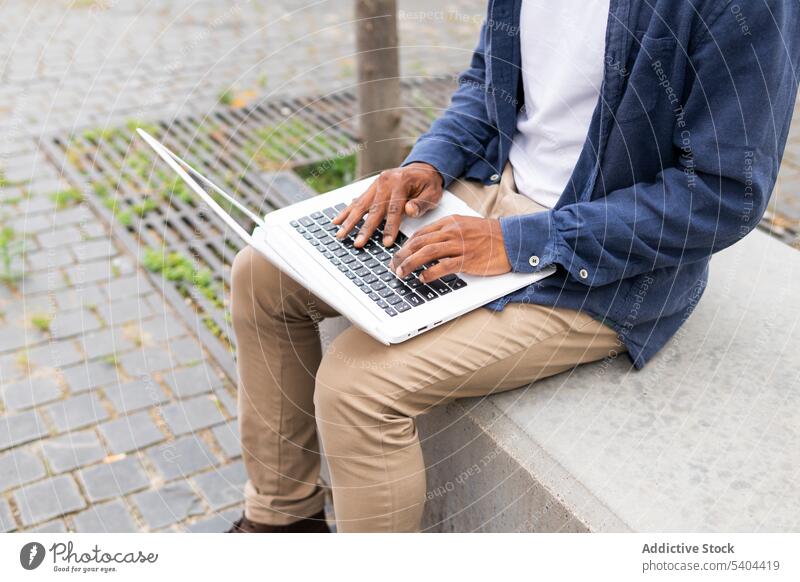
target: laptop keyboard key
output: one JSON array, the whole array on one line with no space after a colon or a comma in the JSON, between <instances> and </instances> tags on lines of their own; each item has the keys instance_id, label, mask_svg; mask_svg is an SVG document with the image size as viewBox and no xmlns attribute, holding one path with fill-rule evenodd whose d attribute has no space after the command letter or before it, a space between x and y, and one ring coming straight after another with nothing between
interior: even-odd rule
<instances>
[{"instance_id":1,"label":"laptop keyboard key","mask_svg":"<svg viewBox=\"0 0 800 582\"><path fill-rule=\"evenodd\" d=\"M395 305L402 302L402 298L397 295L392 295L387 298L388 303L392 305Z\"/></svg>"},{"instance_id":2,"label":"laptop keyboard key","mask_svg":"<svg viewBox=\"0 0 800 582\"><path fill-rule=\"evenodd\" d=\"M404 299L413 306L417 306L422 305L425 301L418 295L414 293L409 293Z\"/></svg>"},{"instance_id":3,"label":"laptop keyboard key","mask_svg":"<svg viewBox=\"0 0 800 582\"><path fill-rule=\"evenodd\" d=\"M416 289L416 293L423 297L426 301L430 301L438 297L437 293L431 288L426 285L422 285Z\"/></svg>"},{"instance_id":4,"label":"laptop keyboard key","mask_svg":"<svg viewBox=\"0 0 800 582\"><path fill-rule=\"evenodd\" d=\"M442 281L438 279L431 282L427 284L436 291L440 295L442 295L450 292L452 290Z\"/></svg>"},{"instance_id":5,"label":"laptop keyboard key","mask_svg":"<svg viewBox=\"0 0 800 582\"><path fill-rule=\"evenodd\" d=\"M404 302L401 302L395 305L394 304L395 309L400 313L407 311L412 308L411 307L410 305Z\"/></svg>"}]
</instances>

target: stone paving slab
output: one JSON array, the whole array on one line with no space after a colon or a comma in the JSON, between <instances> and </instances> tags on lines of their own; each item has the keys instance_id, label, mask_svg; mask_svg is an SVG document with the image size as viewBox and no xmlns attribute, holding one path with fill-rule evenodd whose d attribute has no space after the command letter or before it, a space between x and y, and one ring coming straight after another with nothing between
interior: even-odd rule
<instances>
[{"instance_id":1,"label":"stone paving slab","mask_svg":"<svg viewBox=\"0 0 800 582\"><path fill-rule=\"evenodd\" d=\"M210 449L201 439L194 435L190 435L172 441L165 444L148 449L145 454L150 463L154 466L162 478L166 481L187 477L197 472L214 466L217 461Z\"/></svg>"},{"instance_id":2,"label":"stone paving slab","mask_svg":"<svg viewBox=\"0 0 800 582\"><path fill-rule=\"evenodd\" d=\"M241 456L241 449L238 425L237 421L232 421L223 425L214 427L212 430L217 442L226 456L229 458L235 458Z\"/></svg>"},{"instance_id":3,"label":"stone paving slab","mask_svg":"<svg viewBox=\"0 0 800 582\"><path fill-rule=\"evenodd\" d=\"M151 381L134 380L123 384L111 384L102 389L106 399L110 401L115 410L120 413L129 413L168 403L169 398L163 389Z\"/></svg>"},{"instance_id":4,"label":"stone paving slab","mask_svg":"<svg viewBox=\"0 0 800 582\"><path fill-rule=\"evenodd\" d=\"M165 439L164 435L145 411L134 414L104 423L98 426L101 433L107 443L112 454L120 454L138 450Z\"/></svg>"},{"instance_id":5,"label":"stone paving slab","mask_svg":"<svg viewBox=\"0 0 800 582\"><path fill-rule=\"evenodd\" d=\"M0 398L5 408L13 410L21 410L45 403L60 398L62 394L62 390L57 381L52 378L30 378L9 384L3 387L0 393Z\"/></svg>"},{"instance_id":6,"label":"stone paving slab","mask_svg":"<svg viewBox=\"0 0 800 582\"><path fill-rule=\"evenodd\" d=\"M76 532L134 533L138 531L135 521L130 511L122 501L117 500L107 503L93 505L88 509L76 515L73 519Z\"/></svg>"},{"instance_id":7,"label":"stone paving slab","mask_svg":"<svg viewBox=\"0 0 800 582\"><path fill-rule=\"evenodd\" d=\"M28 526L59 516L82 509L86 506L86 502L81 495L74 480L71 476L62 475L44 480L24 487L15 491L12 497L20 512L20 518L23 525Z\"/></svg>"},{"instance_id":8,"label":"stone paving slab","mask_svg":"<svg viewBox=\"0 0 800 582\"><path fill-rule=\"evenodd\" d=\"M203 514L205 510L200 499L194 492L187 482L183 481L167 485L159 489L132 495L132 502L142 516L147 526L153 530L161 529L181 521L188 517Z\"/></svg>"},{"instance_id":9,"label":"stone paving slab","mask_svg":"<svg viewBox=\"0 0 800 582\"><path fill-rule=\"evenodd\" d=\"M217 471L211 471L194 476L193 481L210 508L216 511L243 502L243 490L247 477L243 462L239 461L225 466Z\"/></svg>"},{"instance_id":10,"label":"stone paving slab","mask_svg":"<svg viewBox=\"0 0 800 582\"><path fill-rule=\"evenodd\" d=\"M0 420L0 451L35 440L47 435L47 430L41 417L37 411L27 411L14 414L5 414Z\"/></svg>"},{"instance_id":11,"label":"stone paving slab","mask_svg":"<svg viewBox=\"0 0 800 582\"><path fill-rule=\"evenodd\" d=\"M167 384L173 394L181 398L198 395L224 386L224 382L221 378L215 377L214 372L202 365L196 365L190 367L172 371L166 375L167 380Z\"/></svg>"},{"instance_id":12,"label":"stone paving slab","mask_svg":"<svg viewBox=\"0 0 800 582\"><path fill-rule=\"evenodd\" d=\"M182 435L215 425L224 422L225 418L219 408L215 399L207 396L199 396L166 406L161 409L161 413L165 422L173 434Z\"/></svg>"},{"instance_id":13,"label":"stone paving slab","mask_svg":"<svg viewBox=\"0 0 800 582\"><path fill-rule=\"evenodd\" d=\"M18 448L12 450L7 453L0 455L0 491L6 491L16 487L39 479L43 477L47 474L46 469L39 457L34 454L29 450Z\"/></svg>"},{"instance_id":14,"label":"stone paving slab","mask_svg":"<svg viewBox=\"0 0 800 582\"><path fill-rule=\"evenodd\" d=\"M120 374L118 368L106 362L100 361L85 361L73 366L69 367L62 370L62 376L67 385L70 392L76 394L99 386L110 385L117 382ZM120 349L109 336L112 330L106 330L96 334L89 333L84 336L85 341L90 342L111 340L111 346L115 351Z\"/></svg>"},{"instance_id":15,"label":"stone paving slab","mask_svg":"<svg viewBox=\"0 0 800 582\"><path fill-rule=\"evenodd\" d=\"M52 472L57 473L68 471L99 461L105 457L104 449L94 431L71 432L71 433L52 439L47 440L41 443L41 450L47 464Z\"/></svg>"},{"instance_id":16,"label":"stone paving slab","mask_svg":"<svg viewBox=\"0 0 800 582\"><path fill-rule=\"evenodd\" d=\"M85 393L66 398L56 403L48 405L45 410L52 421L57 431L62 432L72 431L99 423L109 418L109 413L103 406L97 394L93 393Z\"/></svg>"},{"instance_id":17,"label":"stone paving slab","mask_svg":"<svg viewBox=\"0 0 800 582\"><path fill-rule=\"evenodd\" d=\"M91 502L97 502L122 496L144 488L148 487L150 480L142 465L134 456L122 458L112 462L99 464L83 469L76 474L86 494L87 499Z\"/></svg>"}]
</instances>

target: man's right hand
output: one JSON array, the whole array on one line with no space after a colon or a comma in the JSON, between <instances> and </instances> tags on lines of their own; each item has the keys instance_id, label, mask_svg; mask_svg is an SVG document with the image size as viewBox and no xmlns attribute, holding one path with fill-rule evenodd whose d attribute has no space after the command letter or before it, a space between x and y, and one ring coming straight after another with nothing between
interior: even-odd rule
<instances>
[{"instance_id":1,"label":"man's right hand","mask_svg":"<svg viewBox=\"0 0 800 582\"><path fill-rule=\"evenodd\" d=\"M365 214L369 214L356 237L354 246L362 247L385 218L386 222L384 230L383 244L388 247L395 241L403 215L418 217L436 206L441 200L443 193L443 179L440 173L431 165L419 161L403 167L383 171L364 194L354 200L333 219L333 224L342 225L336 235L340 240L348 235Z\"/></svg>"}]
</instances>

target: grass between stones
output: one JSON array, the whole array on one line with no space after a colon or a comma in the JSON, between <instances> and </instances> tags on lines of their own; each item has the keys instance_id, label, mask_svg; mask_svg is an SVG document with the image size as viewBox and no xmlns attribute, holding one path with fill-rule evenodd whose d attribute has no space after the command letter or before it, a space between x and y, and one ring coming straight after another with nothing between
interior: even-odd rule
<instances>
[{"instance_id":1,"label":"grass between stones","mask_svg":"<svg viewBox=\"0 0 800 582\"><path fill-rule=\"evenodd\" d=\"M13 285L22 277L22 273L18 271L14 268L14 260L22 254L24 249L24 242L12 226L5 225L0 228L0 281L8 285Z\"/></svg>"},{"instance_id":2,"label":"grass between stones","mask_svg":"<svg viewBox=\"0 0 800 582\"><path fill-rule=\"evenodd\" d=\"M40 331L44 333L49 333L53 317L49 314L39 313L31 316L31 323Z\"/></svg>"},{"instance_id":3,"label":"grass between stones","mask_svg":"<svg viewBox=\"0 0 800 582\"><path fill-rule=\"evenodd\" d=\"M295 169L296 173L310 186L318 193L324 193L346 185L354 181L356 176L357 158L356 154L348 155L303 166Z\"/></svg>"},{"instance_id":4,"label":"grass between stones","mask_svg":"<svg viewBox=\"0 0 800 582\"><path fill-rule=\"evenodd\" d=\"M76 189L70 189L54 193L50 197L56 205L58 210L62 210L70 206L73 206L83 202L84 198L83 193Z\"/></svg>"}]
</instances>

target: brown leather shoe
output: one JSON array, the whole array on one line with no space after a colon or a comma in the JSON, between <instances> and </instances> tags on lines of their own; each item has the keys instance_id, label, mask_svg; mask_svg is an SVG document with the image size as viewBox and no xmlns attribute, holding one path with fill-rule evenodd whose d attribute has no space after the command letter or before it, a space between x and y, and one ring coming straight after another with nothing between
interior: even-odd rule
<instances>
[{"instance_id":1,"label":"brown leather shoe","mask_svg":"<svg viewBox=\"0 0 800 582\"><path fill-rule=\"evenodd\" d=\"M310 517L302 519L291 524L278 526L258 523L247 519L243 514L241 518L235 522L232 526L226 533L331 533L325 520L324 510L320 512Z\"/></svg>"}]
</instances>

